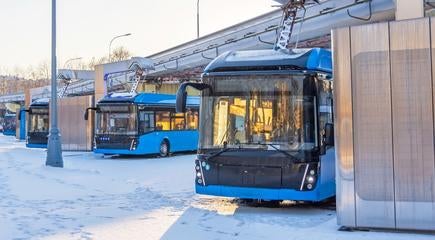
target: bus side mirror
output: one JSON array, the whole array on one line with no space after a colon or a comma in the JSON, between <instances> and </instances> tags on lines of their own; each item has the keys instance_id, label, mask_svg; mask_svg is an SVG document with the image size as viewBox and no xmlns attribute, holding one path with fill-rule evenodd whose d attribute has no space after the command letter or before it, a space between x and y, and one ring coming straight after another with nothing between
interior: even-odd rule
<instances>
[{"instance_id":1,"label":"bus side mirror","mask_svg":"<svg viewBox=\"0 0 435 240\"><path fill-rule=\"evenodd\" d=\"M206 89L210 89L211 91L211 87L209 84L203 83L199 83L185 82L180 85L177 91L176 98L176 112L178 113L182 113L186 112L187 98L187 92L186 90L189 86L194 88L200 91L202 91Z\"/></svg>"},{"instance_id":2,"label":"bus side mirror","mask_svg":"<svg viewBox=\"0 0 435 240\"><path fill-rule=\"evenodd\" d=\"M85 112L84 116L84 120L87 121L89 117L89 111L92 110L94 111L98 109L96 108L90 107L86 109Z\"/></svg>"},{"instance_id":3,"label":"bus side mirror","mask_svg":"<svg viewBox=\"0 0 435 240\"><path fill-rule=\"evenodd\" d=\"M331 123L326 123L325 126L324 142L325 146L334 146L334 125Z\"/></svg>"},{"instance_id":4,"label":"bus side mirror","mask_svg":"<svg viewBox=\"0 0 435 240\"><path fill-rule=\"evenodd\" d=\"M30 112L30 108L29 110L19 110L18 113L18 120L21 121L22 116L22 112Z\"/></svg>"},{"instance_id":5,"label":"bus side mirror","mask_svg":"<svg viewBox=\"0 0 435 240\"><path fill-rule=\"evenodd\" d=\"M182 83L177 91L176 98L176 112L178 113L182 113L186 112L187 98L187 92L186 90L187 86L184 82L183 85Z\"/></svg>"}]
</instances>

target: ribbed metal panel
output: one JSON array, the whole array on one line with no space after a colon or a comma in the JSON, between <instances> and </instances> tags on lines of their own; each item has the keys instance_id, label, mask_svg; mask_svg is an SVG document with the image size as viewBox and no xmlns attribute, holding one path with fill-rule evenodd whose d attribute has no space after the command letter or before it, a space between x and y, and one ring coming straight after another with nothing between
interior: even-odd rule
<instances>
[{"instance_id":1,"label":"ribbed metal panel","mask_svg":"<svg viewBox=\"0 0 435 240\"><path fill-rule=\"evenodd\" d=\"M350 31L348 27L332 30L332 36L333 40L334 84L335 134L336 164L337 209L337 216L338 224L351 227L356 227L354 177L353 144L353 124L352 101L351 67L350 36Z\"/></svg>"},{"instance_id":2,"label":"ribbed metal panel","mask_svg":"<svg viewBox=\"0 0 435 240\"><path fill-rule=\"evenodd\" d=\"M380 227L395 228L394 209L393 159L392 141L390 65L388 23L380 23L351 28L352 74L353 117L355 177L356 205L357 223L358 227Z\"/></svg>"},{"instance_id":3,"label":"ribbed metal panel","mask_svg":"<svg viewBox=\"0 0 435 240\"><path fill-rule=\"evenodd\" d=\"M430 33L429 18L396 22L390 22L391 50L392 92L393 100L393 130L396 211L397 228L435 230L435 210L433 190L434 174L434 142L433 109Z\"/></svg>"},{"instance_id":4,"label":"ribbed metal panel","mask_svg":"<svg viewBox=\"0 0 435 240\"><path fill-rule=\"evenodd\" d=\"M93 106L93 96L82 96L78 97L63 98L58 100L59 108L58 106L59 114L59 127L61 131L62 137L62 149L65 151L92 151L93 125L94 125L93 116L92 112L90 112L88 121L84 121L84 116L86 108Z\"/></svg>"}]
</instances>

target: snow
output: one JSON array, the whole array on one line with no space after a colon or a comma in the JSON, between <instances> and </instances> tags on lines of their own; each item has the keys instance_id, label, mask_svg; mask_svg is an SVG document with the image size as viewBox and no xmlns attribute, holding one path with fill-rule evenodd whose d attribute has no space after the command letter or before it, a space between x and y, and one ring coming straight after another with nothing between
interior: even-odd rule
<instances>
[{"instance_id":1,"label":"snow","mask_svg":"<svg viewBox=\"0 0 435 240\"><path fill-rule=\"evenodd\" d=\"M406 240L434 239L434 234L383 232L338 232L335 212L330 206L287 203L277 208L241 203L232 199L194 195L193 176L194 155L179 155L168 158L105 158L91 153L75 152L64 152L65 169L44 167L46 150L34 149L26 149L23 142L18 142L12 137L0 136L0 240L17 239L130 239L260 239L350 239L354 240L375 239L385 240L389 239Z\"/></svg>"}]
</instances>

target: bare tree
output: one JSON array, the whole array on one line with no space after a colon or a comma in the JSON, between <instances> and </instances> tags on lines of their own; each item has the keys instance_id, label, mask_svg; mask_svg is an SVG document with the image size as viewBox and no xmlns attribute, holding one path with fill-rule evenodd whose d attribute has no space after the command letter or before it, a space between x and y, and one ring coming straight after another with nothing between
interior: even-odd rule
<instances>
[{"instance_id":1,"label":"bare tree","mask_svg":"<svg viewBox=\"0 0 435 240\"><path fill-rule=\"evenodd\" d=\"M128 51L125 47L121 46L117 48L116 48L111 55L111 62L114 62L126 60L130 58L131 58L132 55L130 51Z\"/></svg>"},{"instance_id":2,"label":"bare tree","mask_svg":"<svg viewBox=\"0 0 435 240\"><path fill-rule=\"evenodd\" d=\"M40 63L38 67L38 78L46 80L50 79L51 74L50 73L50 67L48 63L49 62L43 61L45 62Z\"/></svg>"}]
</instances>

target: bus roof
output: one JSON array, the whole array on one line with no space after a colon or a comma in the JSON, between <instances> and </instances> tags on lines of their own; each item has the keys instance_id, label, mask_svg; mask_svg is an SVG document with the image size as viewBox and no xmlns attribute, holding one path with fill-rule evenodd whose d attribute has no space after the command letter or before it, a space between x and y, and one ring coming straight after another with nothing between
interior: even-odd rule
<instances>
[{"instance_id":1,"label":"bus roof","mask_svg":"<svg viewBox=\"0 0 435 240\"><path fill-rule=\"evenodd\" d=\"M132 103L152 105L175 105L176 101L176 95L167 94L145 93L141 93L133 95L126 93L111 93L103 98L99 103L121 103L125 102L128 103ZM195 96L187 96L187 105L192 106L199 106L200 98Z\"/></svg>"},{"instance_id":2,"label":"bus roof","mask_svg":"<svg viewBox=\"0 0 435 240\"><path fill-rule=\"evenodd\" d=\"M332 73L332 57L330 49L318 48L310 48L308 49L298 49L290 50L287 52L272 50L274 49L260 50L230 51L222 54L214 60L205 68L204 73L207 74L221 72L259 71L301 70L312 71L317 72Z\"/></svg>"},{"instance_id":3,"label":"bus roof","mask_svg":"<svg viewBox=\"0 0 435 240\"><path fill-rule=\"evenodd\" d=\"M49 102L50 98L41 98L34 100L30 105L31 107L38 106L49 106Z\"/></svg>"}]
</instances>

